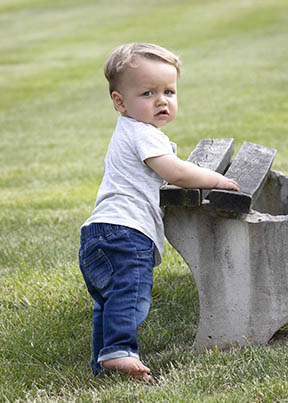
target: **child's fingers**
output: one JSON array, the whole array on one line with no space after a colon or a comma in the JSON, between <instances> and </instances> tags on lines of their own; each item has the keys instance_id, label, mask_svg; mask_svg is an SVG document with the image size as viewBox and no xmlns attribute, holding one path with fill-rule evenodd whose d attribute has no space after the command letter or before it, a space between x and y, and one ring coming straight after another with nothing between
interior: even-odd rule
<instances>
[{"instance_id":1,"label":"child's fingers","mask_svg":"<svg viewBox=\"0 0 288 403\"><path fill-rule=\"evenodd\" d=\"M238 191L239 191L239 187L238 183L234 180L233 179L229 179L230 184L232 189Z\"/></svg>"}]
</instances>

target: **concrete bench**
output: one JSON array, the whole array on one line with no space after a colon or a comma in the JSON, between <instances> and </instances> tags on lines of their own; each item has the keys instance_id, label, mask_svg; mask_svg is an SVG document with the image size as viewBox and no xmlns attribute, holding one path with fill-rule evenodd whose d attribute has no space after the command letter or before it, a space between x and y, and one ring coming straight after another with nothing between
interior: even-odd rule
<instances>
[{"instance_id":1,"label":"concrete bench","mask_svg":"<svg viewBox=\"0 0 288 403\"><path fill-rule=\"evenodd\" d=\"M213 169L237 180L240 186L240 192L216 190L183 189L168 185L163 187L160 192L161 205L165 207L164 223L166 237L187 263L197 284L200 304L200 318L194 345L198 350L217 347L221 349L236 345L242 346L253 344L265 345L277 330L288 322L288 176L272 170L271 167L276 151L269 148L245 142L233 160L233 139L201 140L188 158L192 162Z\"/></svg>"}]
</instances>

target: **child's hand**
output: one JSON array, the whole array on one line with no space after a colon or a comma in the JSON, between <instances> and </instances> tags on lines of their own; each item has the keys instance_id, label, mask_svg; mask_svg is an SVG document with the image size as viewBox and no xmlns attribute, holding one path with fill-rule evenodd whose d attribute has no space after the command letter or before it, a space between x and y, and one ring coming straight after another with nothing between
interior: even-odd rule
<instances>
[{"instance_id":1,"label":"child's hand","mask_svg":"<svg viewBox=\"0 0 288 403\"><path fill-rule=\"evenodd\" d=\"M219 177L219 179L216 185L216 188L221 189L231 190L235 191L239 191L239 187L238 183L234 180L226 177L220 174Z\"/></svg>"}]
</instances>

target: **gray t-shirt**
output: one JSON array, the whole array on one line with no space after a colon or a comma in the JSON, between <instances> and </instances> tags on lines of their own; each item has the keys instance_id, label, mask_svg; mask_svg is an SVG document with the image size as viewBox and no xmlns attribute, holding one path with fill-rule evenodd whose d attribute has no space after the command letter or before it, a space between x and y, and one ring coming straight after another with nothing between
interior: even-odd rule
<instances>
[{"instance_id":1,"label":"gray t-shirt","mask_svg":"<svg viewBox=\"0 0 288 403\"><path fill-rule=\"evenodd\" d=\"M166 135L152 125L139 122L131 118L120 116L110 142L107 154L105 158L104 175L98 192L94 210L91 216L83 225L88 225L92 223L107 223L127 226L139 230L155 242L155 265L160 264L164 245L164 237L163 216L159 201L160 195L160 186L164 183L162 178L146 165L144 161L148 158L169 154L173 154L173 144Z\"/></svg>"}]
</instances>

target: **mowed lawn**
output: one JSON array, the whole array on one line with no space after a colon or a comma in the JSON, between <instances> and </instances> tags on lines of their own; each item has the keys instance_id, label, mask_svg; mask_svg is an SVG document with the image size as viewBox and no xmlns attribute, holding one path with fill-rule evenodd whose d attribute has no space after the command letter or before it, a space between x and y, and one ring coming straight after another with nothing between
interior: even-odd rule
<instances>
[{"instance_id":1,"label":"mowed lawn","mask_svg":"<svg viewBox=\"0 0 288 403\"><path fill-rule=\"evenodd\" d=\"M264 347L235 348L225 352L211 351L201 355L192 350L192 346L199 318L199 304L196 286L187 266L167 243L162 265L155 269L153 299L149 317L139 330L139 341L142 359L151 368L154 380L150 386L117 374L92 377L89 367L91 356L92 304L78 268L79 227L91 212L103 172L103 160L117 117L112 106L103 72L104 61L111 50L122 43L137 41L157 43L170 49L179 55L182 61L182 71L179 83L179 113L177 119L163 130L178 146L178 155L185 159L201 138L234 137L236 151L244 140L276 148L278 152L273 167L288 174L288 0L121 0L0 0L0 9L0 253L0 401L7 402L246 402L288 402L287 336Z\"/></svg>"}]
</instances>

